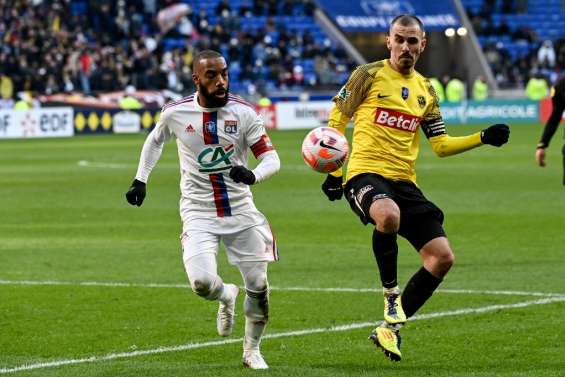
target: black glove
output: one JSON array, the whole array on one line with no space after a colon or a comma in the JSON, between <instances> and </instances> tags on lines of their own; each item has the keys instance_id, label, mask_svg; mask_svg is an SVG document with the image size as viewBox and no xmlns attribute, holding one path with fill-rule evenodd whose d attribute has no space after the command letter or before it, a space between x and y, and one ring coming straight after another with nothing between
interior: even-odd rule
<instances>
[{"instance_id":1,"label":"black glove","mask_svg":"<svg viewBox=\"0 0 565 377\"><path fill-rule=\"evenodd\" d=\"M146 195L146 183L140 181L135 179L132 184L128 191L127 191L125 195L128 202L133 205L141 206L143 202Z\"/></svg>"},{"instance_id":2,"label":"black glove","mask_svg":"<svg viewBox=\"0 0 565 377\"><path fill-rule=\"evenodd\" d=\"M325 181L322 185L322 190L330 201L339 200L342 198L343 192L343 184L342 186L343 181L342 177L336 177L328 174Z\"/></svg>"},{"instance_id":3,"label":"black glove","mask_svg":"<svg viewBox=\"0 0 565 377\"><path fill-rule=\"evenodd\" d=\"M256 178L253 172L243 166L235 166L230 170L229 175L232 180L237 183L243 183L249 185L255 184Z\"/></svg>"},{"instance_id":4,"label":"black glove","mask_svg":"<svg viewBox=\"0 0 565 377\"><path fill-rule=\"evenodd\" d=\"M481 131L481 142L484 144L488 144L499 147L508 142L510 131L509 127L505 124L495 124Z\"/></svg>"}]
</instances>

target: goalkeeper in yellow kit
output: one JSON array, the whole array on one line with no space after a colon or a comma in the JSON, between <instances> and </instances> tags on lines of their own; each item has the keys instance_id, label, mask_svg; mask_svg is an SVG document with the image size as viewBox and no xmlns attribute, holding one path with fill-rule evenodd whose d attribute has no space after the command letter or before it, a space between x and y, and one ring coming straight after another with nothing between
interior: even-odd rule
<instances>
[{"instance_id":1,"label":"goalkeeper in yellow kit","mask_svg":"<svg viewBox=\"0 0 565 377\"><path fill-rule=\"evenodd\" d=\"M392 20L386 42L391 58L360 66L354 71L345 85L333 99L335 103L329 118L329 125L343 133L349 120L354 117L352 148L345 183L340 170L328 175L322 186L323 191L331 201L341 198L344 192L353 212L358 215L363 223L375 225L372 240L373 251L377 262L384 294L384 322L371 333L370 339L392 360L401 360L399 330L407 319L413 315L430 297L454 263L454 256L443 228L443 212L435 205L426 199L416 184L415 163L419 151L420 129L431 144L435 153L441 157L452 155L486 144L499 147L507 142L510 130L507 125L497 124L469 136L453 137L447 135L435 92L429 81L413 69L426 44L424 28L417 16L401 15ZM397 234L407 239L420 254L423 265L411 278L401 294L397 280Z\"/></svg>"}]
</instances>

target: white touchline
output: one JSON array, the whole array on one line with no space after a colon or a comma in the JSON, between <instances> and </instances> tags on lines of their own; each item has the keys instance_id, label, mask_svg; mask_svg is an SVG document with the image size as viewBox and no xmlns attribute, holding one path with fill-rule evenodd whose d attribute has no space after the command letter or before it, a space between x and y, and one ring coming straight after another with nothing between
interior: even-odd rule
<instances>
[{"instance_id":1,"label":"white touchline","mask_svg":"<svg viewBox=\"0 0 565 377\"><path fill-rule=\"evenodd\" d=\"M105 355L74 359L58 360L47 362L23 365L10 368L4 368L0 369L0 374L12 373L21 371L95 362L106 361L117 359L172 352L176 352L209 347L218 346L243 342L242 338L198 343L193 343L152 349L118 353L113 353ZM506 304L494 305L476 308L468 308L417 315L408 320L413 321L431 319L442 317L455 316L478 313L486 313L498 310L521 308L537 305L542 305L565 301L565 297L550 297L541 299L510 304ZM326 328L315 328L278 333L266 334L262 339L270 339L308 335L319 333L339 332L375 326L379 323L373 322L364 322L334 326Z\"/></svg>"},{"instance_id":2,"label":"white touchline","mask_svg":"<svg viewBox=\"0 0 565 377\"><path fill-rule=\"evenodd\" d=\"M97 162L85 160L77 160L77 166L84 167L92 168L115 169L137 169L137 163L127 164L119 163L101 162ZM159 166L162 169L178 169L178 164L170 163L160 163Z\"/></svg>"},{"instance_id":3,"label":"white touchline","mask_svg":"<svg viewBox=\"0 0 565 377\"><path fill-rule=\"evenodd\" d=\"M117 163L113 163L93 162L85 160L79 160L77 163L78 166L85 167L100 168L121 169L133 167L136 165L129 165Z\"/></svg>"},{"instance_id":4,"label":"white touchline","mask_svg":"<svg viewBox=\"0 0 565 377\"><path fill-rule=\"evenodd\" d=\"M107 282L85 281L81 282L65 281L55 281L51 280L41 281L19 280L4 280L0 279L0 285L30 285L57 286L61 285L70 286L88 286L111 287L142 288L181 288L183 289L190 288L188 284L160 283L139 283L117 282ZM538 292L522 291L490 290L456 289L437 289L437 293L459 294L498 295L530 296L549 297L564 297L565 293ZM321 292L341 292L362 293L381 292L381 289L373 288L322 287L284 287L270 286L270 290L275 291Z\"/></svg>"}]
</instances>

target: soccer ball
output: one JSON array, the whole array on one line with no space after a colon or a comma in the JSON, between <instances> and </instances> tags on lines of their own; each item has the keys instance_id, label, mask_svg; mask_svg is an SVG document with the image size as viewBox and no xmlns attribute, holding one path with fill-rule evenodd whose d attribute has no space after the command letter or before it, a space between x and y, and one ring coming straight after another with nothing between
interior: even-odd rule
<instances>
[{"instance_id":1,"label":"soccer ball","mask_svg":"<svg viewBox=\"0 0 565 377\"><path fill-rule=\"evenodd\" d=\"M302 146L302 155L304 160L307 165L316 171L322 173L330 173L340 168L345 162L348 156L349 148L347 140L343 135L333 128L327 127L319 127L310 131L304 139Z\"/></svg>"}]
</instances>

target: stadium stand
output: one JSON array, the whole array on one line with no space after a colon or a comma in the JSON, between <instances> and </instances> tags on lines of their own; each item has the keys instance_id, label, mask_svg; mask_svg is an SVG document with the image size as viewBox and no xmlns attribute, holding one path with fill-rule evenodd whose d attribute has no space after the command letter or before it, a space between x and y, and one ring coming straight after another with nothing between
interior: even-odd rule
<instances>
[{"instance_id":1,"label":"stadium stand","mask_svg":"<svg viewBox=\"0 0 565 377\"><path fill-rule=\"evenodd\" d=\"M565 25L562 21L565 16L565 3L559 0L462 0L478 37L486 57L501 88L524 87L529 78L541 74L552 83L556 82L560 73L565 64Z\"/></svg>"},{"instance_id":2,"label":"stadium stand","mask_svg":"<svg viewBox=\"0 0 565 377\"><path fill-rule=\"evenodd\" d=\"M353 65L342 49L329 39L315 22L313 16L315 5L311 0L186 0L181 2L165 0L121 0L117 1L69 0L23 0L19 1L0 1L0 37L2 41L0 52L0 74L13 82L14 94L24 90L36 93L81 92L85 94L123 89L130 84L139 90L167 89L184 94L193 90L190 68L194 51L209 48L221 51L230 61L231 89L235 93L249 94L280 90L293 90L298 92L305 88L335 87L344 81Z\"/></svg>"}]
</instances>

